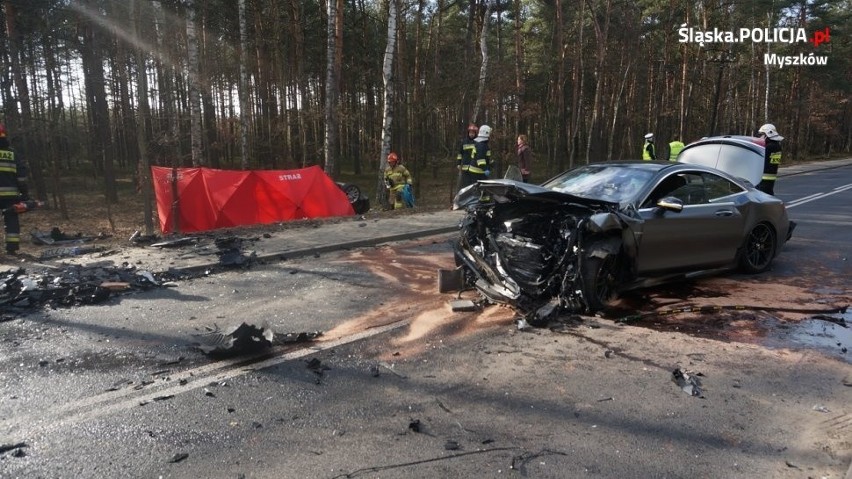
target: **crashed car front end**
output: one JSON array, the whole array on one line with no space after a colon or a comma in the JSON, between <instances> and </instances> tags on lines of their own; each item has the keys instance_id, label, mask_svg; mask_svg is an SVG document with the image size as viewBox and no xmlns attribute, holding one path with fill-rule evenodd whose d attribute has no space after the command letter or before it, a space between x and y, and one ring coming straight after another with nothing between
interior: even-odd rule
<instances>
[{"instance_id":1,"label":"crashed car front end","mask_svg":"<svg viewBox=\"0 0 852 479\"><path fill-rule=\"evenodd\" d=\"M597 309L595 282L588 277L598 272L587 265L606 257L619 258L624 241L625 222L617 204L590 200L510 180L481 181L460 193L457 199L457 207L466 207L467 213L462 222L460 238L455 245L456 261L463 271L465 285L475 287L488 301L511 305L531 322L543 322L560 311L583 312ZM615 284L622 279L618 269L614 268L605 272L608 277L599 279Z\"/></svg>"}]
</instances>

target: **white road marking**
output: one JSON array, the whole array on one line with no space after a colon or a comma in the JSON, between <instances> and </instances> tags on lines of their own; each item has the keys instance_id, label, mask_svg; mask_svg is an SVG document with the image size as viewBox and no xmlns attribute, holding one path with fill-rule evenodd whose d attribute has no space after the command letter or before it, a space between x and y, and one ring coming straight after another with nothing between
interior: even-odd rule
<instances>
[{"instance_id":1,"label":"white road marking","mask_svg":"<svg viewBox=\"0 0 852 479\"><path fill-rule=\"evenodd\" d=\"M786 208L792 208L815 200L820 199L839 193L852 189L852 183L838 187L831 191L826 193L818 193L798 199L786 204Z\"/></svg>"}]
</instances>

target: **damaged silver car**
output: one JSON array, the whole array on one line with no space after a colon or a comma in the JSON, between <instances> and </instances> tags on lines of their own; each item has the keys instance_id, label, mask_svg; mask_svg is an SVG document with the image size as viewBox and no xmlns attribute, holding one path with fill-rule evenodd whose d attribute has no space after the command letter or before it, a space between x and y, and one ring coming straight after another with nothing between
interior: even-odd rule
<instances>
[{"instance_id":1,"label":"damaged silver car","mask_svg":"<svg viewBox=\"0 0 852 479\"><path fill-rule=\"evenodd\" d=\"M458 282L463 287L474 287L489 301L511 305L532 324L542 324L561 312L593 312L601 309L620 292L697 274L737 268L750 274L766 271L796 226L789 221L783 201L755 189L750 182L707 166L679 163L638 161L591 164L564 173L539 186L507 179L481 181L459 192L454 207L467 209L455 247Z\"/></svg>"}]
</instances>

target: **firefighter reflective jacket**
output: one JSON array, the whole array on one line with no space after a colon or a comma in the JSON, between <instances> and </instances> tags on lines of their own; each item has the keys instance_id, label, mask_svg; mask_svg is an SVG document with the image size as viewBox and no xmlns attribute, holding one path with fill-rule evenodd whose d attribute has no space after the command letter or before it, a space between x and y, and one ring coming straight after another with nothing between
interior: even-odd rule
<instances>
[{"instance_id":1,"label":"firefighter reflective jacket","mask_svg":"<svg viewBox=\"0 0 852 479\"><path fill-rule=\"evenodd\" d=\"M475 165L474 161L476 154L475 140L466 135L462 141L460 149L457 155L457 164L462 171L469 171L470 167Z\"/></svg>"},{"instance_id":2,"label":"firefighter reflective jacket","mask_svg":"<svg viewBox=\"0 0 852 479\"><path fill-rule=\"evenodd\" d=\"M13 151L6 149L0 149L0 198L9 198L16 199L20 196L27 196L26 186L27 172L25 165L18 159Z\"/></svg>"},{"instance_id":3,"label":"firefighter reflective jacket","mask_svg":"<svg viewBox=\"0 0 852 479\"><path fill-rule=\"evenodd\" d=\"M486 171L490 171L492 165L491 152L488 140L484 141L475 142L475 166L471 166L469 170L472 173L484 175Z\"/></svg>"},{"instance_id":4,"label":"firefighter reflective jacket","mask_svg":"<svg viewBox=\"0 0 852 479\"><path fill-rule=\"evenodd\" d=\"M764 165L764 169L762 177L762 181L775 181L777 178L777 172L781 163L782 151L780 142L766 138L766 143Z\"/></svg>"},{"instance_id":5,"label":"firefighter reflective jacket","mask_svg":"<svg viewBox=\"0 0 852 479\"><path fill-rule=\"evenodd\" d=\"M408 170L402 165L398 163L395 167L388 166L385 171L385 180L388 187L393 190L398 190L407 184L411 184L413 180Z\"/></svg>"}]
</instances>

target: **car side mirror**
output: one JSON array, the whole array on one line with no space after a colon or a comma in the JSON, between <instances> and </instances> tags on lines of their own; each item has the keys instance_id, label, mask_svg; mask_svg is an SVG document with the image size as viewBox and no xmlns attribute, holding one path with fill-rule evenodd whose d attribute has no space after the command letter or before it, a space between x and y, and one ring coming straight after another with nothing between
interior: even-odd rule
<instances>
[{"instance_id":1,"label":"car side mirror","mask_svg":"<svg viewBox=\"0 0 852 479\"><path fill-rule=\"evenodd\" d=\"M678 213L682 211L684 206L683 201L675 197L669 196L670 197L665 197L659 200L656 204L658 208L669 211L678 212Z\"/></svg>"}]
</instances>

